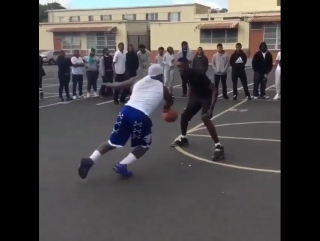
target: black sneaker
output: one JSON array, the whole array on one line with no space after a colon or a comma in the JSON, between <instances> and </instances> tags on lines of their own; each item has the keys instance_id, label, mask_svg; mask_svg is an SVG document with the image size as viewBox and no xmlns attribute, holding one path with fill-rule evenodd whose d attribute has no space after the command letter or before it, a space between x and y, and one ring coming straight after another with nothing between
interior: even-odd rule
<instances>
[{"instance_id":1,"label":"black sneaker","mask_svg":"<svg viewBox=\"0 0 320 241\"><path fill-rule=\"evenodd\" d=\"M72 101L72 98L71 97L67 97L66 100L67 101Z\"/></svg>"},{"instance_id":2,"label":"black sneaker","mask_svg":"<svg viewBox=\"0 0 320 241\"><path fill-rule=\"evenodd\" d=\"M247 96L246 99L248 100L252 100L252 97L251 96Z\"/></svg>"},{"instance_id":3,"label":"black sneaker","mask_svg":"<svg viewBox=\"0 0 320 241\"><path fill-rule=\"evenodd\" d=\"M64 102L65 101L63 97L60 97L59 100L60 102Z\"/></svg>"},{"instance_id":4,"label":"black sneaker","mask_svg":"<svg viewBox=\"0 0 320 241\"><path fill-rule=\"evenodd\" d=\"M188 97L186 96L188 95L184 94L180 97Z\"/></svg>"},{"instance_id":5,"label":"black sneaker","mask_svg":"<svg viewBox=\"0 0 320 241\"><path fill-rule=\"evenodd\" d=\"M233 98L233 100L237 100L237 95L234 95Z\"/></svg>"},{"instance_id":6,"label":"black sneaker","mask_svg":"<svg viewBox=\"0 0 320 241\"><path fill-rule=\"evenodd\" d=\"M119 105L121 103L117 100L114 100L113 104L114 102L114 105Z\"/></svg>"},{"instance_id":7,"label":"black sneaker","mask_svg":"<svg viewBox=\"0 0 320 241\"><path fill-rule=\"evenodd\" d=\"M228 100L230 98L226 95L224 96L223 97L223 98Z\"/></svg>"},{"instance_id":8,"label":"black sneaker","mask_svg":"<svg viewBox=\"0 0 320 241\"><path fill-rule=\"evenodd\" d=\"M88 173L89 172L91 168L94 164L93 160L90 158L82 158L80 162L80 166L78 168L78 173L81 179L85 179L87 177Z\"/></svg>"},{"instance_id":9,"label":"black sneaker","mask_svg":"<svg viewBox=\"0 0 320 241\"><path fill-rule=\"evenodd\" d=\"M180 139L175 140L171 145L171 147L179 146L181 147L185 146L189 146L189 144L188 139L184 137L180 137Z\"/></svg>"},{"instance_id":10,"label":"black sneaker","mask_svg":"<svg viewBox=\"0 0 320 241\"><path fill-rule=\"evenodd\" d=\"M219 161L224 160L224 147L220 145L219 145L215 147L214 155L212 156L212 160L215 161Z\"/></svg>"}]
</instances>

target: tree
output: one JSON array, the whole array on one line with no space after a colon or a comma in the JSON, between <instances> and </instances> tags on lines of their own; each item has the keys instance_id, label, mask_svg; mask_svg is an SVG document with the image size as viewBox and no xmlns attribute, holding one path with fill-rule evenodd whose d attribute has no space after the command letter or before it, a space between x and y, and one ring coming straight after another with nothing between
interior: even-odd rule
<instances>
[{"instance_id":1,"label":"tree","mask_svg":"<svg viewBox=\"0 0 320 241\"><path fill-rule=\"evenodd\" d=\"M48 21L48 17L47 10L64 9L65 9L60 3L54 2L53 3L43 4L45 5L39 4L39 22L46 22Z\"/></svg>"},{"instance_id":2,"label":"tree","mask_svg":"<svg viewBox=\"0 0 320 241\"><path fill-rule=\"evenodd\" d=\"M220 13L224 13L228 12L228 9L224 8L223 8L219 10Z\"/></svg>"},{"instance_id":3,"label":"tree","mask_svg":"<svg viewBox=\"0 0 320 241\"><path fill-rule=\"evenodd\" d=\"M214 9L211 9L211 13L224 13L228 12L228 9L224 8L220 9L216 8L217 9L212 8Z\"/></svg>"}]
</instances>

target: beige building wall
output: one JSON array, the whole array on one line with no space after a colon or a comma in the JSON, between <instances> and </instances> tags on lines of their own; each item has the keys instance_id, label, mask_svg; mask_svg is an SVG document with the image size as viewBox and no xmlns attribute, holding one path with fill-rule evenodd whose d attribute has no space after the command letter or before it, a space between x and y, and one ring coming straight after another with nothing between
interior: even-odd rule
<instances>
[{"instance_id":1,"label":"beige building wall","mask_svg":"<svg viewBox=\"0 0 320 241\"><path fill-rule=\"evenodd\" d=\"M281 0L248 0L244 1L236 0L228 0L228 8L229 12L247 12L276 11L280 11Z\"/></svg>"},{"instance_id":2,"label":"beige building wall","mask_svg":"<svg viewBox=\"0 0 320 241\"><path fill-rule=\"evenodd\" d=\"M127 46L127 27L125 22L119 23L111 22L105 23L107 22L103 22L101 23L92 23L88 24L84 23L80 23L74 24L75 23L63 24L39 24L39 50L53 50L54 48L54 37L52 32L48 32L49 29L58 28L79 28L83 27L87 28L94 27L111 27L113 26L117 28L116 33L116 41L117 43L122 42ZM87 46L87 42L86 33L81 33L81 50L86 50Z\"/></svg>"},{"instance_id":3,"label":"beige building wall","mask_svg":"<svg viewBox=\"0 0 320 241\"><path fill-rule=\"evenodd\" d=\"M89 22L89 16L93 16L93 21L101 21L100 15L111 15L113 21L118 21L123 20L123 14L136 14L136 21L146 21L146 14L151 13L158 13L158 21L168 21L168 14L173 13L180 12L180 21L191 21L194 14L199 14L208 12L209 7L197 4L190 4L188 5L183 5L161 6L152 7L130 8L122 8L100 9L94 9L72 10L56 10L48 13L48 21L56 23L63 22L69 22L69 17L74 16L80 16L80 22Z\"/></svg>"},{"instance_id":4,"label":"beige building wall","mask_svg":"<svg viewBox=\"0 0 320 241\"><path fill-rule=\"evenodd\" d=\"M200 43L200 25L208 23L208 22L187 22L183 23L150 23L151 41L151 49L155 51L158 47L162 46L166 49L169 45L175 49L173 50L181 50L181 41L188 41L189 45L192 50L196 50L200 46L205 50L209 50L216 49L216 43L209 43L211 44L204 43ZM238 42L242 42L243 48L249 48L249 22L240 22L238 29ZM223 43L224 49L235 49L235 43Z\"/></svg>"}]
</instances>

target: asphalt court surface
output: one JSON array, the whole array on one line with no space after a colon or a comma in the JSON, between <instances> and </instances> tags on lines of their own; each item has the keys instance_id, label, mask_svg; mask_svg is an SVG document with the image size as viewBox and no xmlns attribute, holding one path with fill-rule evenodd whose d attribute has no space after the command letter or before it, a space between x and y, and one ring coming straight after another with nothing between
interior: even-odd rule
<instances>
[{"instance_id":1,"label":"asphalt court surface","mask_svg":"<svg viewBox=\"0 0 320 241\"><path fill-rule=\"evenodd\" d=\"M126 156L131 149L128 147L108 153L91 171L86 181L78 180L77 167L80 159L91 154L100 143L108 139L115 119L121 107L115 106L107 100L98 98L85 99L64 104L57 104L57 97L39 102L39 114L39 241L46 241L116 241L120 240L143 241L244 241L252 240L267 241L280 241L280 102L271 100L242 101L244 94L241 90L238 101L219 99L214 110L214 119L221 142L225 147L226 159L223 166L212 163L210 159L215 147L205 129L198 128L189 135L190 147L183 148L184 154L170 147L171 142L180 134L179 121L169 124L161 120L161 108L153 114L153 145L148 153L130 166L135 176L128 180L123 180L112 171L112 167ZM175 108L181 113L186 103L186 99L175 98ZM271 73L267 94L273 97L275 91L271 85L275 82ZM200 115L196 115L190 123L189 130L201 123ZM249 88L252 89L252 71L247 69ZM44 80L44 84L55 84L57 79ZM176 88L176 96L180 95L182 89ZM55 66L47 66L52 69L53 79ZM49 88L44 88L46 96L49 92ZM176 85L181 84L177 78ZM193 155L193 159L185 153ZM227 87L232 87L229 81Z\"/></svg>"}]
</instances>

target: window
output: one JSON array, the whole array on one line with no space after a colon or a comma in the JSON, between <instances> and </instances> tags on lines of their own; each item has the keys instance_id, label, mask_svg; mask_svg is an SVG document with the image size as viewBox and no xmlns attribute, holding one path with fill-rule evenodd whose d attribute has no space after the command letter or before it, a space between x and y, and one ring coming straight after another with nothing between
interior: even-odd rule
<instances>
[{"instance_id":1,"label":"window","mask_svg":"<svg viewBox=\"0 0 320 241\"><path fill-rule=\"evenodd\" d=\"M136 20L136 14L123 14L123 20Z\"/></svg>"},{"instance_id":2,"label":"window","mask_svg":"<svg viewBox=\"0 0 320 241\"><path fill-rule=\"evenodd\" d=\"M69 17L69 22L79 22L80 20L80 16L73 16Z\"/></svg>"},{"instance_id":3,"label":"window","mask_svg":"<svg viewBox=\"0 0 320 241\"><path fill-rule=\"evenodd\" d=\"M94 16L90 15L89 17L88 15L88 21L94 21Z\"/></svg>"},{"instance_id":4,"label":"window","mask_svg":"<svg viewBox=\"0 0 320 241\"><path fill-rule=\"evenodd\" d=\"M61 35L62 43L62 50L64 50L66 54L73 54L73 51L76 50L80 50L81 46L81 39L79 35Z\"/></svg>"},{"instance_id":5,"label":"window","mask_svg":"<svg viewBox=\"0 0 320 241\"><path fill-rule=\"evenodd\" d=\"M250 25L250 29L253 30L263 30L263 24L261 23L251 23Z\"/></svg>"},{"instance_id":6,"label":"window","mask_svg":"<svg viewBox=\"0 0 320 241\"><path fill-rule=\"evenodd\" d=\"M281 6L281 0L277 0L277 6Z\"/></svg>"},{"instance_id":7,"label":"window","mask_svg":"<svg viewBox=\"0 0 320 241\"><path fill-rule=\"evenodd\" d=\"M171 22L179 22L180 20L180 12L176 12L172 13L169 13L168 16L168 20Z\"/></svg>"},{"instance_id":8,"label":"window","mask_svg":"<svg viewBox=\"0 0 320 241\"><path fill-rule=\"evenodd\" d=\"M89 53L91 49L91 48L95 48L96 50L97 55L102 55L102 51L104 48L108 48L111 54L116 48L116 42L115 33L104 33L100 32L102 33L93 33L87 34L87 49Z\"/></svg>"},{"instance_id":9,"label":"window","mask_svg":"<svg viewBox=\"0 0 320 241\"><path fill-rule=\"evenodd\" d=\"M217 29L209 30L211 29L200 30L200 42L203 43L234 43L238 42L238 29Z\"/></svg>"},{"instance_id":10,"label":"window","mask_svg":"<svg viewBox=\"0 0 320 241\"><path fill-rule=\"evenodd\" d=\"M63 22L64 21L64 17L59 17L59 22Z\"/></svg>"},{"instance_id":11,"label":"window","mask_svg":"<svg viewBox=\"0 0 320 241\"><path fill-rule=\"evenodd\" d=\"M101 15L100 18L101 21L111 21L112 20L112 16L110 15Z\"/></svg>"},{"instance_id":12,"label":"window","mask_svg":"<svg viewBox=\"0 0 320 241\"><path fill-rule=\"evenodd\" d=\"M264 24L264 40L266 43L268 47L268 49L273 50L277 50L281 49L281 25L276 23L271 23L269 24Z\"/></svg>"},{"instance_id":13,"label":"window","mask_svg":"<svg viewBox=\"0 0 320 241\"><path fill-rule=\"evenodd\" d=\"M158 14L156 13L150 13L146 14L146 20L149 21L157 21L158 19Z\"/></svg>"}]
</instances>

